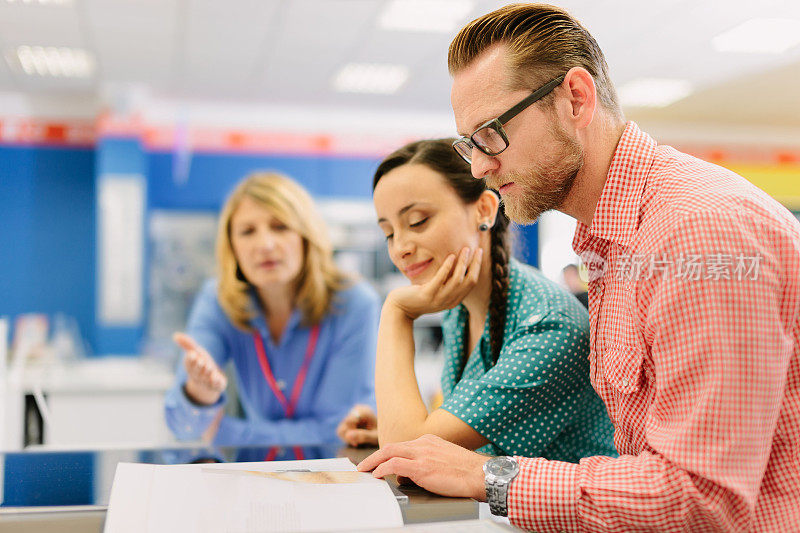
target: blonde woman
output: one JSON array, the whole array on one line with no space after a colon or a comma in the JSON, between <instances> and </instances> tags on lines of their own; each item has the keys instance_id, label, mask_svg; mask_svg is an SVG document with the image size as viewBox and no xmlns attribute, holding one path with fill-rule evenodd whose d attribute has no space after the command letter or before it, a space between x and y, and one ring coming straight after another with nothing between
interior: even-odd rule
<instances>
[{"instance_id":1,"label":"blonde woman","mask_svg":"<svg viewBox=\"0 0 800 533\"><path fill-rule=\"evenodd\" d=\"M335 427L343 415L355 401L371 401L379 299L365 282L352 282L336 268L324 225L308 193L294 181L278 174L258 173L248 177L234 189L221 212L217 241L218 280L207 281L194 304L185 333L176 333L175 340L184 353L175 384L166 397L166 418L171 429L182 441L203 438L216 444L316 444L336 441ZM224 415L226 378L221 368L231 359L235 369L244 419Z\"/></svg>"}]
</instances>

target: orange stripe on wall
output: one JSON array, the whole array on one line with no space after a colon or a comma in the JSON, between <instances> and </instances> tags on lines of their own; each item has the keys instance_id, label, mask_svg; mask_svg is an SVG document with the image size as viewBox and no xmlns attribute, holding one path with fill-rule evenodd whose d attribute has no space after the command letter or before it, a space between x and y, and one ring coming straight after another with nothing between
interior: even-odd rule
<instances>
[{"instance_id":1,"label":"orange stripe on wall","mask_svg":"<svg viewBox=\"0 0 800 533\"><path fill-rule=\"evenodd\" d=\"M97 138L122 136L140 138L146 149L160 151L178 150L243 153L318 155L382 156L415 139L414 137L389 135L309 133L243 130L224 128L145 124L140 116L116 117L105 111L92 121L80 120L67 121L19 117L0 117L0 143L67 146L85 146L94 144ZM769 165L800 164L800 147L792 146L774 147L750 145L725 145L675 144L676 148L700 158L722 165Z\"/></svg>"}]
</instances>

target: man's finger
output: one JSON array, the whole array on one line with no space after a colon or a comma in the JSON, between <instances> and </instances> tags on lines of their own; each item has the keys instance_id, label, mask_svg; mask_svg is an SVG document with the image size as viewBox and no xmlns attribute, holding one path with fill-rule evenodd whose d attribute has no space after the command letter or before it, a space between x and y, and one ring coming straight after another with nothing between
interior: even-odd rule
<instances>
[{"instance_id":1,"label":"man's finger","mask_svg":"<svg viewBox=\"0 0 800 533\"><path fill-rule=\"evenodd\" d=\"M382 448L371 454L357 465L357 469L363 472L372 470L377 466L386 460L390 457L387 453L385 448Z\"/></svg>"},{"instance_id":2,"label":"man's finger","mask_svg":"<svg viewBox=\"0 0 800 533\"><path fill-rule=\"evenodd\" d=\"M408 478L415 482L415 475L417 471L416 465L414 461L410 459L402 457L394 457L377 466L372 473L375 478L382 478L388 475L394 474Z\"/></svg>"},{"instance_id":3,"label":"man's finger","mask_svg":"<svg viewBox=\"0 0 800 533\"><path fill-rule=\"evenodd\" d=\"M415 451L412 445L413 440L408 442L403 442L387 444L366 458L357 465L358 471L368 471L372 470L382 463L393 458L398 457L402 458L413 459L416 455Z\"/></svg>"}]
</instances>

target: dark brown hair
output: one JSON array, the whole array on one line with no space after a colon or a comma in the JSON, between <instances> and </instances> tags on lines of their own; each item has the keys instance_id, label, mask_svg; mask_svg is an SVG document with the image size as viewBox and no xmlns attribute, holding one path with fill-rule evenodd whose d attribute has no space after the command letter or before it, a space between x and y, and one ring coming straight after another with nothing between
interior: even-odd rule
<instances>
[{"instance_id":1,"label":"dark brown hair","mask_svg":"<svg viewBox=\"0 0 800 533\"><path fill-rule=\"evenodd\" d=\"M377 168L373 181L373 191L381 177L396 168L408 164L419 164L424 165L440 174L466 205L475 203L487 188L484 179L476 179L472 176L470 167L455 151L452 146L454 139L419 140L406 145L386 157ZM500 207L494 225L491 229L491 245L492 285L489 309L490 347L493 361L497 362L503 342L509 281L510 241L508 228L509 220Z\"/></svg>"},{"instance_id":2,"label":"dark brown hair","mask_svg":"<svg viewBox=\"0 0 800 533\"><path fill-rule=\"evenodd\" d=\"M593 76L600 104L613 115L622 118L622 113L614 86L611 82L605 57L597 42L581 24L567 12L557 7L545 4L511 4L475 19L460 30L450 45L448 55L448 69L452 76L465 68L490 47L501 43L506 47L508 54L509 89L531 89L532 90L565 73L574 67L583 67ZM542 101L546 104L553 101L546 97Z\"/></svg>"}]
</instances>

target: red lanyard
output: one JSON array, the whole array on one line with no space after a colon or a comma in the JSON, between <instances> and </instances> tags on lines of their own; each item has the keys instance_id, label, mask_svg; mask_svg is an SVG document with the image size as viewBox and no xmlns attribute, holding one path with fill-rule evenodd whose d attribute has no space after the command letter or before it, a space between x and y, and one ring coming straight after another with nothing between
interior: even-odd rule
<instances>
[{"instance_id":1,"label":"red lanyard","mask_svg":"<svg viewBox=\"0 0 800 533\"><path fill-rule=\"evenodd\" d=\"M263 340L257 330L252 333L259 362L263 373L270 388L284 409L287 418L293 418L296 408L316 347L319 335L319 324L311 329L304 360L293 385L290 400L288 400L278 386L266 356ZM273 460L277 453L277 448L272 447L264 460L268 461ZM302 460L304 455L299 447L294 448L297 459Z\"/></svg>"},{"instance_id":2,"label":"red lanyard","mask_svg":"<svg viewBox=\"0 0 800 533\"><path fill-rule=\"evenodd\" d=\"M283 407L287 418L293 418L300 394L304 384L311 361L313 357L319 335L319 325L313 327L310 333L309 339L304 360L293 386L291 396L291 400L288 402L285 396L278 386L267 359L264 347L263 340L257 331L253 331L253 336L256 350L262 371L270 388Z\"/></svg>"}]
</instances>

